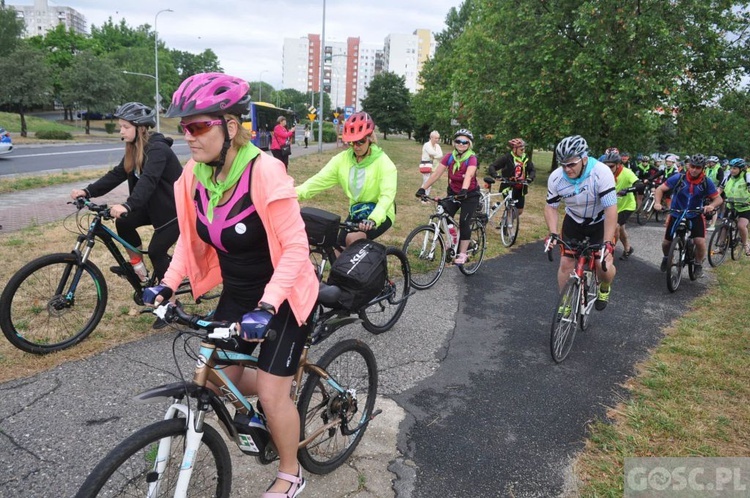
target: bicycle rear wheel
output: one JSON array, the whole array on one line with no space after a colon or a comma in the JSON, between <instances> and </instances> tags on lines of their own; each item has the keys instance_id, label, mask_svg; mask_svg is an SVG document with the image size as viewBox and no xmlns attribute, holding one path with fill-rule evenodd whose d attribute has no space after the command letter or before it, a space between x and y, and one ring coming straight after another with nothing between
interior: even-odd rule
<instances>
[{"instance_id":1,"label":"bicycle rear wheel","mask_svg":"<svg viewBox=\"0 0 750 498\"><path fill-rule=\"evenodd\" d=\"M333 388L327 381L311 371L303 387L298 404L301 422L301 439L305 441L310 438L306 445L299 449L298 458L305 469L314 474L327 474L342 465L355 449L366 431L366 423L372 415L377 391L378 375L375 357L370 348L362 341L351 339L337 343L325 353L316 364L329 374L332 382L343 388L343 392Z\"/></svg>"},{"instance_id":2,"label":"bicycle rear wheel","mask_svg":"<svg viewBox=\"0 0 750 498\"><path fill-rule=\"evenodd\" d=\"M406 238L402 249L408 260L410 271L411 286L419 290L429 289L435 284L444 270L445 264L445 244L440 234L435 234L434 227L427 224L414 229Z\"/></svg>"},{"instance_id":3,"label":"bicycle rear wheel","mask_svg":"<svg viewBox=\"0 0 750 498\"><path fill-rule=\"evenodd\" d=\"M519 217L518 210L515 206L511 206L504 211L501 218L500 234L501 236L501 241L505 247L511 247L516 241L519 229Z\"/></svg>"},{"instance_id":4,"label":"bicycle rear wheel","mask_svg":"<svg viewBox=\"0 0 750 498\"><path fill-rule=\"evenodd\" d=\"M668 265L666 274L668 291L675 292L681 283L683 266L685 258L685 251L684 242L681 236L677 235L676 234L670 245L668 253Z\"/></svg>"},{"instance_id":5,"label":"bicycle rear wheel","mask_svg":"<svg viewBox=\"0 0 750 498\"><path fill-rule=\"evenodd\" d=\"M96 328L104 313L108 298L106 280L98 268L91 260L81 266L73 253L58 253L44 256L30 262L13 275L0 297L0 327L8 340L19 349L34 354L46 354L71 347L85 339ZM73 292L72 286L80 269L80 278Z\"/></svg>"},{"instance_id":6,"label":"bicycle rear wheel","mask_svg":"<svg viewBox=\"0 0 750 498\"><path fill-rule=\"evenodd\" d=\"M379 334L390 330L400 318L407 303L410 287L410 275L409 264L405 255L400 249L393 247L386 247L387 273L384 288L374 303L360 310L359 315L363 322L364 328L374 334Z\"/></svg>"},{"instance_id":7,"label":"bicycle rear wheel","mask_svg":"<svg viewBox=\"0 0 750 498\"><path fill-rule=\"evenodd\" d=\"M552 358L556 363L562 362L568 355L573 344L576 333L580 294L579 283L577 279L573 277L568 280L562 291L556 308L552 320L550 339L550 350Z\"/></svg>"},{"instance_id":8,"label":"bicycle rear wheel","mask_svg":"<svg viewBox=\"0 0 750 498\"><path fill-rule=\"evenodd\" d=\"M173 497L183 457L186 434L186 419L171 419L157 422L140 430L129 437L112 450L94 469L84 482L75 498L133 496ZM232 477L231 459L225 443L220 434L208 424L204 424L204 430L200 446L195 456L188 494L192 497L230 497ZM165 467L160 473L155 469L156 459L160 444L166 444L170 442L171 450L164 463ZM149 494L149 489L158 486L158 493Z\"/></svg>"},{"instance_id":9,"label":"bicycle rear wheel","mask_svg":"<svg viewBox=\"0 0 750 498\"><path fill-rule=\"evenodd\" d=\"M717 267L723 263L726 258L727 252L729 248L729 228L723 223L718 227L716 227L710 239L708 247L708 258L709 264L713 267Z\"/></svg>"},{"instance_id":10,"label":"bicycle rear wheel","mask_svg":"<svg viewBox=\"0 0 750 498\"><path fill-rule=\"evenodd\" d=\"M459 270L465 275L473 275L479 268L483 261L486 244L486 237L484 225L475 219L476 220L472 220L471 239L467 251L468 261L462 265L458 265Z\"/></svg>"}]
</instances>

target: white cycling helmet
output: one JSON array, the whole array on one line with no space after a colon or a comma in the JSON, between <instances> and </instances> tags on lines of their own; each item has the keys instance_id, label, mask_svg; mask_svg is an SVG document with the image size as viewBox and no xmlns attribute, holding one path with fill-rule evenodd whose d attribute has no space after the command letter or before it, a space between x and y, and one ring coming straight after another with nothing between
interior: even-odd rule
<instances>
[{"instance_id":1,"label":"white cycling helmet","mask_svg":"<svg viewBox=\"0 0 750 498\"><path fill-rule=\"evenodd\" d=\"M707 158L707 162L719 163L719 158L716 156L710 156Z\"/></svg>"},{"instance_id":2,"label":"white cycling helmet","mask_svg":"<svg viewBox=\"0 0 750 498\"><path fill-rule=\"evenodd\" d=\"M679 157L673 154L668 154L665 159L665 161L670 161L675 163L679 162Z\"/></svg>"},{"instance_id":3,"label":"white cycling helmet","mask_svg":"<svg viewBox=\"0 0 750 498\"><path fill-rule=\"evenodd\" d=\"M588 157L588 145L585 139L579 135L567 136L559 142L555 150L557 161L562 164L575 157L581 158Z\"/></svg>"}]
</instances>

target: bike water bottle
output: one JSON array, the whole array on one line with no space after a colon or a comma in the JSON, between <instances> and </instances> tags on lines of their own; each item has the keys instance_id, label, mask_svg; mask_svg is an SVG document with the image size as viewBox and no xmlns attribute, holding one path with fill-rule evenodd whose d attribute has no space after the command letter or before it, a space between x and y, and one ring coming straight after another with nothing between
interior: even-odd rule
<instances>
[{"instance_id":1,"label":"bike water bottle","mask_svg":"<svg viewBox=\"0 0 750 498\"><path fill-rule=\"evenodd\" d=\"M458 234L456 228L453 224L449 224L448 227L449 232L451 236L452 244L453 246L457 245L458 241Z\"/></svg>"},{"instance_id":2,"label":"bike water bottle","mask_svg":"<svg viewBox=\"0 0 750 498\"><path fill-rule=\"evenodd\" d=\"M247 414L237 412L234 417L234 424L239 433L238 436L238 445L241 451L247 454L256 456L262 454L270 439L270 435L263 418L251 408L251 412Z\"/></svg>"},{"instance_id":3,"label":"bike water bottle","mask_svg":"<svg viewBox=\"0 0 750 498\"><path fill-rule=\"evenodd\" d=\"M135 272L142 282L146 282L148 279L148 272L147 268L142 260L140 260L136 263L131 263Z\"/></svg>"}]
</instances>

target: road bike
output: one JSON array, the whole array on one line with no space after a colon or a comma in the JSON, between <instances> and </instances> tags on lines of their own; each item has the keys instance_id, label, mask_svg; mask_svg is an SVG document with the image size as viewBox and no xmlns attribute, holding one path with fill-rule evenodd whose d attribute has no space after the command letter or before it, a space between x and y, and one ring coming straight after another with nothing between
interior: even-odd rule
<instances>
[{"instance_id":1,"label":"road bike","mask_svg":"<svg viewBox=\"0 0 750 498\"><path fill-rule=\"evenodd\" d=\"M422 200L436 202L436 211L430 217L428 224L416 227L406 238L403 247L411 269L411 285L415 288L421 290L428 289L435 285L444 270L446 262L452 261L458 253L459 241L458 228L459 224L445 212L441 202L452 202L455 196L449 196L443 199L433 198L422 196ZM469 244L466 253L468 257L464 264L456 265L463 274L468 276L476 273L483 261L486 245L485 224L475 216L470 219L471 233ZM451 225L456 232L451 234Z\"/></svg>"},{"instance_id":2,"label":"road bike","mask_svg":"<svg viewBox=\"0 0 750 498\"><path fill-rule=\"evenodd\" d=\"M69 203L76 207L76 227L79 234L73 250L69 253L58 253L46 255L29 262L13 275L0 296L0 327L7 340L23 351L36 354L46 354L72 347L82 341L92 333L104 315L108 299L108 287L103 273L91 259L92 252L97 241L101 241L115 260L117 273L126 279L133 289L133 300L138 305L142 305L142 289L156 284L154 275L143 283L119 248L118 244L143 255L148 254L128 244L102 221L113 219L106 205L98 205L83 197ZM186 282L177 289L176 294L185 294L191 292L190 285ZM86 228L85 222L88 218L80 215L85 207L94 215Z\"/></svg>"},{"instance_id":3,"label":"road bike","mask_svg":"<svg viewBox=\"0 0 750 498\"><path fill-rule=\"evenodd\" d=\"M709 242L708 249L708 258L709 264L713 267L717 267L723 263L729 251L733 260L739 260L744 250L737 224L737 207L746 207L750 204L741 200L731 199L726 200L727 207L725 217L718 221Z\"/></svg>"},{"instance_id":4,"label":"road bike","mask_svg":"<svg viewBox=\"0 0 750 498\"><path fill-rule=\"evenodd\" d=\"M184 351L189 351L197 362L192 381L183 381L156 387L138 395L135 399L142 402L160 398L172 400L162 420L136 431L107 454L91 472L77 493L76 498L127 496L169 497L206 496L225 498L231 496L232 464L226 441L214 426L206 422L207 414L214 412L220 430L246 454L256 456L259 463L268 464L278 459L260 403L253 404L223 372L224 367L232 364L257 369L258 357L224 349L216 341L239 340L236 325L186 313L170 302L153 311L165 321L187 326L189 330L179 331L173 345L173 353L179 372L179 362L175 353L179 338L184 338ZM344 326L324 320L319 307L333 305L341 291L337 287L323 285L312 320L312 333L308 335L293 382L291 396L299 411L301 430L298 457L303 468L314 474L327 474L343 464L361 441L371 420L382 411L374 411L378 382L376 359L370 348L362 341L351 339L336 343L313 364L308 357L309 347L323 340L322 330ZM187 342L192 338L201 339L197 355ZM216 386L218 395L208 384Z\"/></svg>"},{"instance_id":5,"label":"road bike","mask_svg":"<svg viewBox=\"0 0 750 498\"><path fill-rule=\"evenodd\" d=\"M668 210L676 219L670 232L672 239L667 254L667 268L666 277L668 290L673 293L677 290L682 280L683 269L687 267L690 280L696 280L697 276L695 273L695 245L690 232L691 220L686 216L690 214L703 214L703 209L687 209L683 210Z\"/></svg>"},{"instance_id":6,"label":"road bike","mask_svg":"<svg viewBox=\"0 0 750 498\"><path fill-rule=\"evenodd\" d=\"M596 259L601 263L603 271L606 271L604 244L590 244L590 240L587 236L583 241L576 241L566 242L556 235L551 235L544 249L550 261L553 260L551 250L553 241L557 241L568 251L573 254L575 261L575 268L560 294L552 319L550 338L550 350L552 358L556 363L562 362L568 355L572 347L578 327L584 332L590 324L590 314L597 298L599 283L596 268Z\"/></svg>"},{"instance_id":7,"label":"road bike","mask_svg":"<svg viewBox=\"0 0 750 498\"><path fill-rule=\"evenodd\" d=\"M483 181L490 187L485 191L481 191L481 198L478 210L478 219L484 223L485 227L489 225L499 230L502 244L506 247L511 247L516 241L520 225L520 220L517 206L517 200L513 199L512 194L512 187L507 187L498 192L491 192L492 186L496 181L492 176L486 176ZM530 183L527 181L511 181L515 185L527 186ZM498 212L502 212L499 217L493 225L492 220ZM493 202L494 197L502 197L502 200Z\"/></svg>"},{"instance_id":8,"label":"road bike","mask_svg":"<svg viewBox=\"0 0 750 498\"><path fill-rule=\"evenodd\" d=\"M355 313L361 320L363 327L368 331L374 334L379 334L390 330L397 322L404 310L411 293L411 276L410 266L405 254L398 247L388 246L386 250L386 276L383 288L377 295L360 308L356 310L343 309L340 305L333 306L325 312L326 317L346 317ZM324 240L313 237L308 237L310 244L310 257L318 277L322 281L330 267L337 260L337 252L343 249L336 244L334 238ZM358 223L336 221L337 227L348 232L359 231ZM338 216L325 212L335 220L341 220ZM307 208L303 208L303 220L306 212Z\"/></svg>"}]
</instances>

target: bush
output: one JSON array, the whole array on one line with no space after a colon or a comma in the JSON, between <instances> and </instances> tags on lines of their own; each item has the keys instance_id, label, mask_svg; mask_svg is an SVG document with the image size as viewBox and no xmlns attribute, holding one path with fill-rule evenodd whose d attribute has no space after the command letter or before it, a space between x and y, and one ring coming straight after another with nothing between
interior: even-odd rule
<instances>
[{"instance_id":1,"label":"bush","mask_svg":"<svg viewBox=\"0 0 750 498\"><path fill-rule=\"evenodd\" d=\"M334 125L332 123L324 121L323 124L323 143L335 143L337 140L337 136ZM317 140L318 134L318 123L317 121L313 124L311 133L313 141Z\"/></svg>"},{"instance_id":2,"label":"bush","mask_svg":"<svg viewBox=\"0 0 750 498\"><path fill-rule=\"evenodd\" d=\"M68 132L64 131L54 130L40 130L35 133L35 137L39 139L58 140L72 140L73 138L72 134Z\"/></svg>"},{"instance_id":3,"label":"bush","mask_svg":"<svg viewBox=\"0 0 750 498\"><path fill-rule=\"evenodd\" d=\"M109 134L113 134L116 128L116 123L111 122L107 122L106 124L105 122L105 131Z\"/></svg>"}]
</instances>

